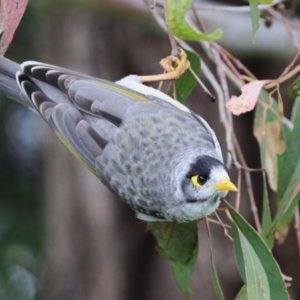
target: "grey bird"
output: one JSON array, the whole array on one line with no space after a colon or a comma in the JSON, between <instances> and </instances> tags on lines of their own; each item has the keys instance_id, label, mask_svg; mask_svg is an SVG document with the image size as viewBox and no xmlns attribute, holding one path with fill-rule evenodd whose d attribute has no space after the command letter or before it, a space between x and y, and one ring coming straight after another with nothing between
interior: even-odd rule
<instances>
[{"instance_id":1,"label":"grey bird","mask_svg":"<svg viewBox=\"0 0 300 300\"><path fill-rule=\"evenodd\" d=\"M0 92L39 113L66 147L115 194L135 211L138 218L147 221L169 221L184 222L201 219L215 211L229 191L237 191L235 185L230 181L227 169L224 165L219 143L213 131L204 119L192 112L183 105L162 93L141 83L138 76L129 76L115 83L95 78L66 69L37 62L29 61L19 65L0 56Z\"/></svg>"}]
</instances>

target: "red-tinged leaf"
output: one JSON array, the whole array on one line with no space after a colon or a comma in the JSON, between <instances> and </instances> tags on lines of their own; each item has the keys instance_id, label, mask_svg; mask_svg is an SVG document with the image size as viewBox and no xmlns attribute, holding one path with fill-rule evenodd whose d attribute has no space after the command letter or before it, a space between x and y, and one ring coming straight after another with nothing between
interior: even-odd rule
<instances>
[{"instance_id":1,"label":"red-tinged leaf","mask_svg":"<svg viewBox=\"0 0 300 300\"><path fill-rule=\"evenodd\" d=\"M0 3L0 55L3 55L12 41L14 34L18 26L26 8L28 0L1 0Z\"/></svg>"},{"instance_id":2,"label":"red-tinged leaf","mask_svg":"<svg viewBox=\"0 0 300 300\"><path fill-rule=\"evenodd\" d=\"M245 85L241 88L242 93L239 97L235 96L232 96L230 100L226 103L226 107L235 115L239 115L246 112L253 110L255 106L259 96L259 94L262 88L265 84L269 82L269 80L256 80L254 81L249 83Z\"/></svg>"}]
</instances>

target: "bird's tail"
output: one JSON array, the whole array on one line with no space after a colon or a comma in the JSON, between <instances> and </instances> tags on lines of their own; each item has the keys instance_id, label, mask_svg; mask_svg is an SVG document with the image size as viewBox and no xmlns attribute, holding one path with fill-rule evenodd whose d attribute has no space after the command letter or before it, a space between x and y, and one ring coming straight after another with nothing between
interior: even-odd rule
<instances>
[{"instance_id":1,"label":"bird's tail","mask_svg":"<svg viewBox=\"0 0 300 300\"><path fill-rule=\"evenodd\" d=\"M0 94L2 94L24 105L31 107L33 106L31 103L22 92L19 87L16 80L16 73L20 71L22 71L20 66L12 61L1 56L0 57Z\"/></svg>"}]
</instances>

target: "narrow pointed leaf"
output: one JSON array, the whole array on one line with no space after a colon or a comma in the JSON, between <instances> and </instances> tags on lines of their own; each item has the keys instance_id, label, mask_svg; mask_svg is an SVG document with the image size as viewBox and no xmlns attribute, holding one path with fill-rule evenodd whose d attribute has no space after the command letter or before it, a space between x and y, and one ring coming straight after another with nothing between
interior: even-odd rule
<instances>
[{"instance_id":1,"label":"narrow pointed leaf","mask_svg":"<svg viewBox=\"0 0 300 300\"><path fill-rule=\"evenodd\" d=\"M272 230L283 228L293 217L294 211L299 202L300 190L300 159L298 159L295 170L293 174L290 179L289 184L287 187L282 199L278 206L278 207L273 223Z\"/></svg>"},{"instance_id":2,"label":"narrow pointed leaf","mask_svg":"<svg viewBox=\"0 0 300 300\"><path fill-rule=\"evenodd\" d=\"M235 299L236 300L248 300L247 297L247 289L245 285L240 289L240 290L238 294Z\"/></svg>"},{"instance_id":3,"label":"narrow pointed leaf","mask_svg":"<svg viewBox=\"0 0 300 300\"><path fill-rule=\"evenodd\" d=\"M213 253L212 249L211 248L210 255L210 262L211 272L213 284L214 290L216 294L218 300L225 300L221 286L217 272L217 271L214 260Z\"/></svg>"},{"instance_id":4,"label":"narrow pointed leaf","mask_svg":"<svg viewBox=\"0 0 300 300\"><path fill-rule=\"evenodd\" d=\"M252 1L250 0L249 2L251 15L252 27L252 35L254 39L255 34L259 28L260 24L259 23L259 16L260 18L259 12L258 5L256 1Z\"/></svg>"},{"instance_id":5,"label":"narrow pointed leaf","mask_svg":"<svg viewBox=\"0 0 300 300\"><path fill-rule=\"evenodd\" d=\"M184 263L182 263L179 261L175 261L171 262L176 281L180 289L186 297L187 299L191 299L194 296L192 291L189 286L189 282L192 275L194 271L196 263L198 256L198 242L196 246L192 251L191 256L189 260Z\"/></svg>"},{"instance_id":6,"label":"narrow pointed leaf","mask_svg":"<svg viewBox=\"0 0 300 300\"><path fill-rule=\"evenodd\" d=\"M254 230L252 226L247 223L240 214L235 211L232 207L228 205L229 212L232 218L232 231L234 239L234 244L239 270L246 286L247 294L247 299L256 300L261 300L265 299L270 300L288 300L289 298L283 278L279 267L271 252L270 251L259 234Z\"/></svg>"},{"instance_id":7,"label":"narrow pointed leaf","mask_svg":"<svg viewBox=\"0 0 300 300\"><path fill-rule=\"evenodd\" d=\"M298 97L299 95L300 97L300 77L298 77L293 83L290 88L288 94L290 98L294 99Z\"/></svg>"},{"instance_id":8,"label":"narrow pointed leaf","mask_svg":"<svg viewBox=\"0 0 300 300\"><path fill-rule=\"evenodd\" d=\"M269 249L273 248L274 241L273 234L269 234L272 226L271 211L270 212L269 198L267 188L267 184L266 175L263 171L262 176L263 174L263 203L262 222L262 231L261 235Z\"/></svg>"},{"instance_id":9,"label":"narrow pointed leaf","mask_svg":"<svg viewBox=\"0 0 300 300\"><path fill-rule=\"evenodd\" d=\"M276 230L276 238L279 243L283 243L288 232L293 218L295 208L296 208L299 202L300 192L300 157L299 153L300 143L300 138L299 134L300 130L300 97L295 99L292 114L291 120L294 126L293 131L285 131L287 143L287 149L285 153L278 158L278 189L277 193L278 203L278 207L273 224L273 230Z\"/></svg>"},{"instance_id":10,"label":"narrow pointed leaf","mask_svg":"<svg viewBox=\"0 0 300 300\"><path fill-rule=\"evenodd\" d=\"M279 171L279 180L278 184L279 186L277 195L280 202L286 189L289 184L290 179L296 167L296 163L299 159L300 139L299 133L300 131L300 97L295 99L293 107L291 120L294 126L293 130L288 130L288 133L285 131L287 147L282 165Z\"/></svg>"}]
</instances>

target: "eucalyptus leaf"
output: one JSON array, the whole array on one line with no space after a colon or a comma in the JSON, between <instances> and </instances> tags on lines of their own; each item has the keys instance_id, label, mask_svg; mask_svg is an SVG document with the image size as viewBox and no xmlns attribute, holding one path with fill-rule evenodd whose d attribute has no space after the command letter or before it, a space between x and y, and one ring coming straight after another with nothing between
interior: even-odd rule
<instances>
[{"instance_id":1,"label":"eucalyptus leaf","mask_svg":"<svg viewBox=\"0 0 300 300\"><path fill-rule=\"evenodd\" d=\"M193 294L189 287L189 281L191 276L194 271L196 262L198 255L198 229L197 222L193 222L184 223L158 222L148 222L148 230L150 230L157 240L157 250L161 256L171 261L172 266L176 281L179 287L189 300L193 295Z\"/></svg>"},{"instance_id":2,"label":"eucalyptus leaf","mask_svg":"<svg viewBox=\"0 0 300 300\"><path fill-rule=\"evenodd\" d=\"M238 294L235 299L236 300L248 300L247 297L247 289L245 285L240 289L240 290Z\"/></svg>"},{"instance_id":3,"label":"eucalyptus leaf","mask_svg":"<svg viewBox=\"0 0 300 300\"><path fill-rule=\"evenodd\" d=\"M249 0L250 4L252 1L252 3L265 4L272 4L273 2L273 0Z\"/></svg>"},{"instance_id":4,"label":"eucalyptus leaf","mask_svg":"<svg viewBox=\"0 0 300 300\"><path fill-rule=\"evenodd\" d=\"M218 300L225 300L221 286L217 272L217 271L214 260L212 248L210 251L210 262L211 272L213 284L214 290L216 294Z\"/></svg>"},{"instance_id":5,"label":"eucalyptus leaf","mask_svg":"<svg viewBox=\"0 0 300 300\"><path fill-rule=\"evenodd\" d=\"M293 99L297 98L300 94L300 77L298 77L293 83L290 88L289 91L289 97Z\"/></svg>"},{"instance_id":6,"label":"eucalyptus leaf","mask_svg":"<svg viewBox=\"0 0 300 300\"><path fill-rule=\"evenodd\" d=\"M297 97L294 102L291 120L294 126L293 130L288 132L286 129L287 143L287 150L278 160L278 189L277 193L278 203L278 208L274 220L272 228L269 235L271 235L274 230L276 230L276 238L280 244L283 242L289 230L290 224L293 218L295 208L296 208L299 202L300 190L300 154L299 156L300 140L299 136L300 128L300 97Z\"/></svg>"},{"instance_id":7,"label":"eucalyptus leaf","mask_svg":"<svg viewBox=\"0 0 300 300\"><path fill-rule=\"evenodd\" d=\"M259 28L260 25L259 22L260 15L258 7L258 3L256 1L252 1L250 0L249 2L251 15L252 27L252 36L254 37L255 34Z\"/></svg>"},{"instance_id":8,"label":"eucalyptus leaf","mask_svg":"<svg viewBox=\"0 0 300 300\"><path fill-rule=\"evenodd\" d=\"M184 102L187 98L194 88L197 82L197 81L193 75L190 71L191 70L187 70L180 78L175 81L176 91L177 100L180 102ZM190 65L195 74L199 75L201 70L200 65L200 60L199 56L195 53L191 51L184 49L185 52L190 63ZM172 96L172 90L171 88L168 92L169 95Z\"/></svg>"},{"instance_id":9,"label":"eucalyptus leaf","mask_svg":"<svg viewBox=\"0 0 300 300\"><path fill-rule=\"evenodd\" d=\"M283 278L279 267L275 259L260 235L255 231L251 225L246 222L244 218L229 205L228 206L229 211L232 218L232 232L234 240L234 244L238 266L241 276L246 286L247 294L247 299L256 300L260 300L264 299L269 300L288 300L289 298Z\"/></svg>"},{"instance_id":10,"label":"eucalyptus leaf","mask_svg":"<svg viewBox=\"0 0 300 300\"><path fill-rule=\"evenodd\" d=\"M263 203L262 222L262 231L261 235L269 249L272 249L274 243L274 239L273 234L270 234L270 229L272 225L272 221L270 208L268 192L267 187L267 183L266 176L265 172L262 173L263 177Z\"/></svg>"},{"instance_id":11,"label":"eucalyptus leaf","mask_svg":"<svg viewBox=\"0 0 300 300\"><path fill-rule=\"evenodd\" d=\"M193 1L194 0L166 0L165 5L165 9L166 21L169 29L171 33L179 38L186 40L219 40L222 36L222 30L218 29L213 32L209 34L205 34L195 30L188 23L185 19L185 15L191 6Z\"/></svg>"}]
</instances>

